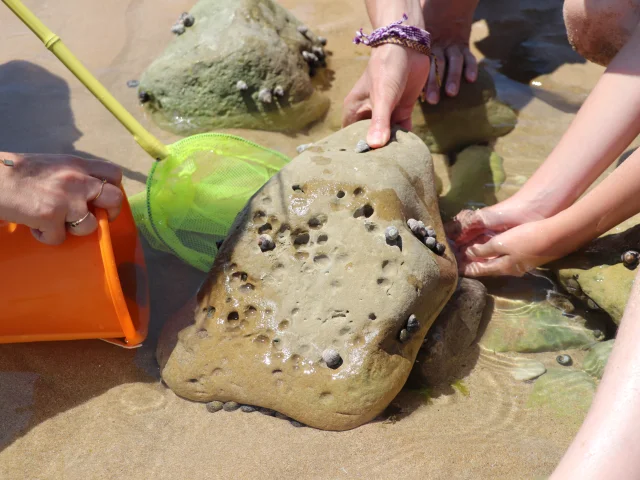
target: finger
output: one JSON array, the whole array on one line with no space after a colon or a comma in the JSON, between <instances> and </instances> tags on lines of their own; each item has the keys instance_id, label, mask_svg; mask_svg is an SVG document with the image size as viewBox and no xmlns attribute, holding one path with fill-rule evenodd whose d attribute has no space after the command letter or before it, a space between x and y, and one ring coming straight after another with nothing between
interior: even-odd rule
<instances>
[{"instance_id":1,"label":"finger","mask_svg":"<svg viewBox=\"0 0 640 480\"><path fill-rule=\"evenodd\" d=\"M471 52L468 47L463 48L464 66L465 77L468 82L473 82L477 79L478 71L477 61L475 57Z\"/></svg>"},{"instance_id":2,"label":"finger","mask_svg":"<svg viewBox=\"0 0 640 480\"><path fill-rule=\"evenodd\" d=\"M97 219L95 217L92 213L88 211L86 204L85 205L83 213L77 213L81 209L71 209L66 220L66 228L69 233L76 236L84 236L89 235L97 229L98 225Z\"/></svg>"},{"instance_id":3,"label":"finger","mask_svg":"<svg viewBox=\"0 0 640 480\"><path fill-rule=\"evenodd\" d=\"M348 94L343 103L343 113L342 124L343 128L354 123L359 120L359 114L369 99L368 91L366 84L365 73L358 81L349 94Z\"/></svg>"},{"instance_id":4,"label":"finger","mask_svg":"<svg viewBox=\"0 0 640 480\"><path fill-rule=\"evenodd\" d=\"M484 221L478 210L462 210L449 222L445 223L445 231L448 238L449 238L457 244L464 244L470 241L480 232L484 229Z\"/></svg>"},{"instance_id":5,"label":"finger","mask_svg":"<svg viewBox=\"0 0 640 480\"><path fill-rule=\"evenodd\" d=\"M108 212L109 221L113 221L119 214L122 207L124 196L120 188L110 184L105 184L101 194L94 200L90 202L96 207L104 209Z\"/></svg>"},{"instance_id":6,"label":"finger","mask_svg":"<svg viewBox=\"0 0 640 480\"><path fill-rule=\"evenodd\" d=\"M400 128L407 131L411 131L412 127L412 122L411 118L407 118L407 119L400 121L396 122L394 121L399 127Z\"/></svg>"},{"instance_id":7,"label":"finger","mask_svg":"<svg viewBox=\"0 0 640 480\"><path fill-rule=\"evenodd\" d=\"M445 90L448 96L456 96L459 91L463 65L463 57L462 53L457 45L454 45L446 49L447 65L447 77Z\"/></svg>"},{"instance_id":8,"label":"finger","mask_svg":"<svg viewBox=\"0 0 640 480\"><path fill-rule=\"evenodd\" d=\"M108 183L118 186L122 181L122 170L115 164L102 160L84 160L84 168L87 174L101 180L106 179Z\"/></svg>"},{"instance_id":9,"label":"finger","mask_svg":"<svg viewBox=\"0 0 640 480\"><path fill-rule=\"evenodd\" d=\"M66 232L64 224L62 222L58 225L53 225L46 227L41 227L41 229L32 228L31 231L32 235L39 241L45 244L52 245L58 245L64 242L66 238Z\"/></svg>"},{"instance_id":10,"label":"finger","mask_svg":"<svg viewBox=\"0 0 640 480\"><path fill-rule=\"evenodd\" d=\"M367 142L370 147L375 148L380 148L386 145L390 138L391 114L397 102L392 93L387 91L387 82L383 86L379 83L374 86L374 98L371 119L371 123L367 137Z\"/></svg>"},{"instance_id":11,"label":"finger","mask_svg":"<svg viewBox=\"0 0 640 480\"><path fill-rule=\"evenodd\" d=\"M525 273L518 273L517 269L513 268L511 257L507 256L503 256L483 262L472 262L461 266L461 274L465 276L472 277L493 276L506 275L521 276Z\"/></svg>"},{"instance_id":12,"label":"finger","mask_svg":"<svg viewBox=\"0 0 640 480\"><path fill-rule=\"evenodd\" d=\"M467 247L464 251L466 256L472 259L488 259L497 257L500 255L499 246L500 246L498 242L491 239L483 243L475 243Z\"/></svg>"},{"instance_id":13,"label":"finger","mask_svg":"<svg viewBox=\"0 0 640 480\"><path fill-rule=\"evenodd\" d=\"M440 99L440 89L439 80L441 81L445 68L445 62L443 50L440 48L434 48L432 52L433 56L428 80L427 83L427 102L433 105L437 104Z\"/></svg>"}]
</instances>

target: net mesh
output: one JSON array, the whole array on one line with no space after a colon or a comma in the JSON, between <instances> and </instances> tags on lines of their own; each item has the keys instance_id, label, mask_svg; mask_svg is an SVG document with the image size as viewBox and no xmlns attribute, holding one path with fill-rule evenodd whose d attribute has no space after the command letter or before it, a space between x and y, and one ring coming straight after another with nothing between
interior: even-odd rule
<instances>
[{"instance_id":1,"label":"net mesh","mask_svg":"<svg viewBox=\"0 0 640 480\"><path fill-rule=\"evenodd\" d=\"M146 191L130 198L131 207L139 230L153 248L174 254L187 263L203 271L208 271L217 252L217 242L225 238L236 216L254 194L276 173L290 161L286 156L236 136L213 133L205 133L183 139L169 146L170 155L165 159L154 164L148 178Z\"/></svg>"}]
</instances>

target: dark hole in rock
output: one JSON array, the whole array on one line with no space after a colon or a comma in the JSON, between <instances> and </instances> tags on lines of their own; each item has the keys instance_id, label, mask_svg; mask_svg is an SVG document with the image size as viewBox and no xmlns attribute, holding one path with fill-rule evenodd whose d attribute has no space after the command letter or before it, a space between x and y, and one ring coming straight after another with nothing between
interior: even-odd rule
<instances>
[{"instance_id":1,"label":"dark hole in rock","mask_svg":"<svg viewBox=\"0 0 640 480\"><path fill-rule=\"evenodd\" d=\"M318 229L322 227L324 222L323 223L323 219L316 217L312 217L308 222L309 227L313 229Z\"/></svg>"},{"instance_id":2,"label":"dark hole in rock","mask_svg":"<svg viewBox=\"0 0 640 480\"><path fill-rule=\"evenodd\" d=\"M322 234L318 236L317 243L319 244L323 244L327 242L328 240L328 235L324 234Z\"/></svg>"},{"instance_id":3,"label":"dark hole in rock","mask_svg":"<svg viewBox=\"0 0 640 480\"><path fill-rule=\"evenodd\" d=\"M260 227L259 226L258 233L262 234L263 233L268 232L272 230L272 225L269 223L265 223L265 224Z\"/></svg>"},{"instance_id":4,"label":"dark hole in rock","mask_svg":"<svg viewBox=\"0 0 640 480\"><path fill-rule=\"evenodd\" d=\"M353 214L354 218L363 217L368 218L372 216L374 212L374 208L371 205L367 204L362 207L358 208Z\"/></svg>"},{"instance_id":5,"label":"dark hole in rock","mask_svg":"<svg viewBox=\"0 0 640 480\"><path fill-rule=\"evenodd\" d=\"M374 313L370 313L372 314L369 314L369 319L372 320L376 320L377 317L376 316Z\"/></svg>"},{"instance_id":6,"label":"dark hole in rock","mask_svg":"<svg viewBox=\"0 0 640 480\"><path fill-rule=\"evenodd\" d=\"M262 218L266 216L266 213L263 211L259 210L255 212L253 217L254 219L258 219Z\"/></svg>"},{"instance_id":7,"label":"dark hole in rock","mask_svg":"<svg viewBox=\"0 0 640 480\"><path fill-rule=\"evenodd\" d=\"M365 191L361 188L359 187L355 189L354 192L353 192L355 196L359 196L360 195Z\"/></svg>"},{"instance_id":8,"label":"dark hole in rock","mask_svg":"<svg viewBox=\"0 0 640 480\"><path fill-rule=\"evenodd\" d=\"M339 151L343 152L347 150L343 148L341 149L339 149Z\"/></svg>"},{"instance_id":9,"label":"dark hole in rock","mask_svg":"<svg viewBox=\"0 0 640 480\"><path fill-rule=\"evenodd\" d=\"M253 284L249 283L245 284L244 283L241 287L240 285L240 290L245 291L251 291L255 288Z\"/></svg>"},{"instance_id":10,"label":"dark hole in rock","mask_svg":"<svg viewBox=\"0 0 640 480\"><path fill-rule=\"evenodd\" d=\"M294 245L301 245L306 244L310 241L310 236L308 232L301 232L294 234L295 236L294 241Z\"/></svg>"},{"instance_id":11,"label":"dark hole in rock","mask_svg":"<svg viewBox=\"0 0 640 480\"><path fill-rule=\"evenodd\" d=\"M339 198L343 198L345 196L345 192L341 190L337 192L337 197Z\"/></svg>"},{"instance_id":12,"label":"dark hole in rock","mask_svg":"<svg viewBox=\"0 0 640 480\"><path fill-rule=\"evenodd\" d=\"M239 315L237 311L234 311L229 313L227 319L228 321L232 321L239 320Z\"/></svg>"},{"instance_id":13,"label":"dark hole in rock","mask_svg":"<svg viewBox=\"0 0 640 480\"><path fill-rule=\"evenodd\" d=\"M297 185L293 185L292 188L294 191L298 191L299 192L304 193L304 191L300 185L296 184Z\"/></svg>"},{"instance_id":14,"label":"dark hole in rock","mask_svg":"<svg viewBox=\"0 0 640 480\"><path fill-rule=\"evenodd\" d=\"M199 381L195 378L192 378L187 381L190 383L196 383Z\"/></svg>"}]
</instances>

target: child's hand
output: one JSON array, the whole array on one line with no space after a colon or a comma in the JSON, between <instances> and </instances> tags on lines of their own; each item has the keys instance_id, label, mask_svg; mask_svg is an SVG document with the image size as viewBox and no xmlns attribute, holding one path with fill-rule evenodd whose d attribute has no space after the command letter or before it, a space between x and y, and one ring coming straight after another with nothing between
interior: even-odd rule
<instances>
[{"instance_id":1,"label":"child's hand","mask_svg":"<svg viewBox=\"0 0 640 480\"><path fill-rule=\"evenodd\" d=\"M458 265L460 274L471 277L499 275L521 276L539 266L561 257L567 253L562 243L555 241L553 232L549 231L552 227L547 220L543 220L524 224L512 228L505 232L491 237L487 236L477 237L475 242L460 248L458 255Z\"/></svg>"}]
</instances>

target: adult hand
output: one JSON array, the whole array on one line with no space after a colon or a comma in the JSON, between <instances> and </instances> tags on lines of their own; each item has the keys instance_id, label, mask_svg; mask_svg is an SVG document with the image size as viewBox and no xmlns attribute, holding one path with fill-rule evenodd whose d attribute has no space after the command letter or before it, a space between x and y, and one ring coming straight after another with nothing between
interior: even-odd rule
<instances>
[{"instance_id":1,"label":"adult hand","mask_svg":"<svg viewBox=\"0 0 640 480\"><path fill-rule=\"evenodd\" d=\"M113 220L119 214L123 199L122 191L118 188L122 178L121 170L116 165L100 160L90 160L68 155L24 154L0 153L0 160L7 160L4 165L0 162L0 219L25 225L31 228L35 238L44 243L54 245L62 243L66 237L66 232L79 236L88 235L97 229L97 220L89 210L89 205L107 210L109 219ZM75 228L69 224L85 218ZM7 166L11 161L14 166Z\"/></svg>"},{"instance_id":2,"label":"adult hand","mask_svg":"<svg viewBox=\"0 0 640 480\"><path fill-rule=\"evenodd\" d=\"M429 73L429 57L405 47L393 44L387 44L372 49L371 56L366 70L344 101L343 112L343 127L363 119L371 118L372 122L367 135L367 143L373 148L380 148L387 144L390 138L390 124L395 123L407 130L411 129L411 115L415 104L423 89Z\"/></svg>"},{"instance_id":3,"label":"adult hand","mask_svg":"<svg viewBox=\"0 0 640 480\"><path fill-rule=\"evenodd\" d=\"M469 48L469 41L473 16L478 0L420 0L424 14L426 30L430 32L432 40L432 53L438 69L433 64L426 87L426 98L428 103L437 104L440 100L440 86L437 79L436 73L438 73L448 96L456 96L460 89L462 73L468 82L474 82L477 78L478 70L476 60ZM446 79L442 76L446 73Z\"/></svg>"},{"instance_id":4,"label":"adult hand","mask_svg":"<svg viewBox=\"0 0 640 480\"><path fill-rule=\"evenodd\" d=\"M506 275L513 276L521 276L539 266L561 257L567 253L563 247L563 243L554 241L553 235L549 233L550 227L547 220L531 222L512 228L505 232L470 245L463 248L458 255L459 269L461 274L472 277Z\"/></svg>"}]
</instances>

